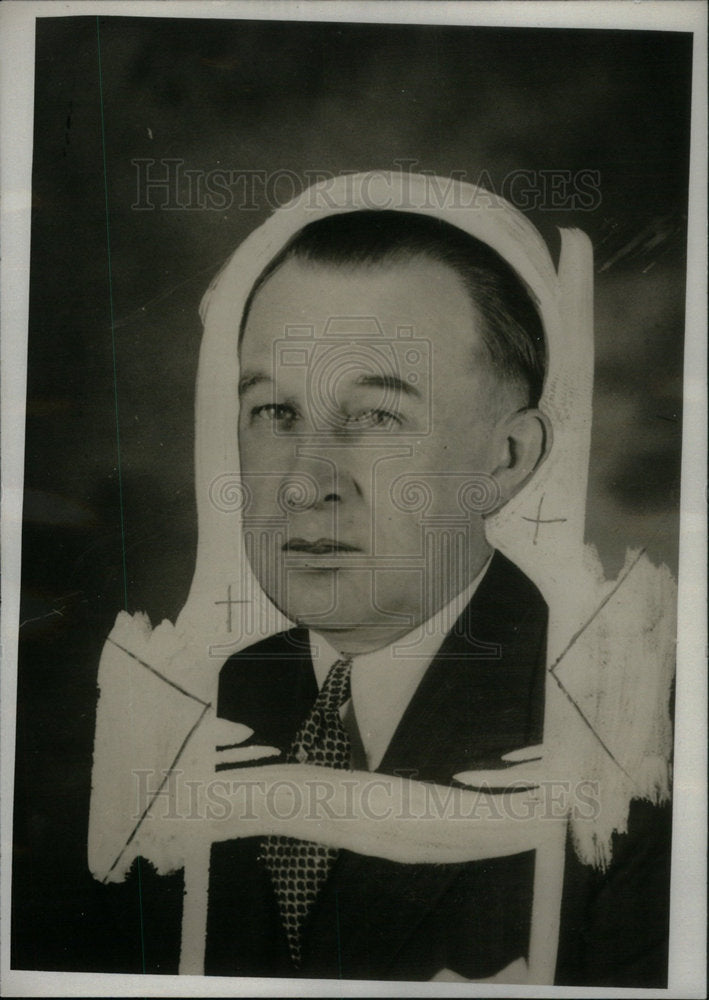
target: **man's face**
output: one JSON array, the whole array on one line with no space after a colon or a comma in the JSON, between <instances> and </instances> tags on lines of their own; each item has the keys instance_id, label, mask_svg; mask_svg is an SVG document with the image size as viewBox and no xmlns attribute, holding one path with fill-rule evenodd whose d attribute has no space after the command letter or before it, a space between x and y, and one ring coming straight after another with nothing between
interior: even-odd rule
<instances>
[{"instance_id":1,"label":"man's face","mask_svg":"<svg viewBox=\"0 0 709 1000\"><path fill-rule=\"evenodd\" d=\"M428 258L399 264L341 269L288 260L255 295L241 345L239 444L242 476L249 500L243 514L246 547L253 570L266 593L288 617L332 637L341 632L341 649L375 648L410 630L454 597L478 572L488 552L481 515L494 507L495 422L500 390L493 378L474 307L455 273Z\"/></svg>"}]
</instances>

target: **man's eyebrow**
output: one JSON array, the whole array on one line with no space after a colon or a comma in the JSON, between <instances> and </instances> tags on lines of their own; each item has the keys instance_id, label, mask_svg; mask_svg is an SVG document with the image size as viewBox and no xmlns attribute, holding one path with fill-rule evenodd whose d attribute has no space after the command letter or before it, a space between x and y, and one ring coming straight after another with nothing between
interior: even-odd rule
<instances>
[{"instance_id":1,"label":"man's eyebrow","mask_svg":"<svg viewBox=\"0 0 709 1000\"><path fill-rule=\"evenodd\" d=\"M356 382L357 385L369 387L382 388L386 390L391 390L398 391L404 394L421 398L421 393L416 387L394 375L390 374L366 374L359 377Z\"/></svg>"},{"instance_id":2,"label":"man's eyebrow","mask_svg":"<svg viewBox=\"0 0 709 1000\"><path fill-rule=\"evenodd\" d=\"M240 397L249 389L263 382L271 383L272 381L271 377L264 373L261 372L245 373L239 380L238 387L238 393Z\"/></svg>"}]
</instances>

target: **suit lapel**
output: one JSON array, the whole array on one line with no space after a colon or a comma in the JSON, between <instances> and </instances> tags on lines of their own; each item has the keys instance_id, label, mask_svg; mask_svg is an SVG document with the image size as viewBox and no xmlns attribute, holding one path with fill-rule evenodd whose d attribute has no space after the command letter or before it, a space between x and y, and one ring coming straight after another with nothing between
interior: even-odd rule
<instances>
[{"instance_id":1,"label":"suit lapel","mask_svg":"<svg viewBox=\"0 0 709 1000\"><path fill-rule=\"evenodd\" d=\"M449 784L454 774L473 767L499 767L501 754L542 740L547 613L543 598L525 576L497 551L479 588L449 634L423 678L402 717L378 770L391 775L416 766L419 779Z\"/></svg>"},{"instance_id":2,"label":"suit lapel","mask_svg":"<svg viewBox=\"0 0 709 1000\"><path fill-rule=\"evenodd\" d=\"M219 716L249 726L255 733L243 746L253 743L277 747L284 753L289 747L299 727L317 698L318 690L310 653L310 648L307 629L295 628L287 632L277 634L231 657L222 669L219 682Z\"/></svg>"},{"instance_id":3,"label":"suit lapel","mask_svg":"<svg viewBox=\"0 0 709 1000\"><path fill-rule=\"evenodd\" d=\"M447 785L454 784L453 775L467 769L506 766L499 759L506 752L542 741L547 612L544 601L529 580L500 553L495 553L488 571L472 599L432 662L407 708L377 771ZM367 951L373 968L391 961L461 872L463 865L401 865L343 851L323 892L321 915L338 909L337 894L372 881L385 888L378 904L377 935L359 913L339 913L339 934L353 956ZM313 948L318 937L331 937L324 920L313 927ZM389 920L384 913L389 905Z\"/></svg>"}]
</instances>

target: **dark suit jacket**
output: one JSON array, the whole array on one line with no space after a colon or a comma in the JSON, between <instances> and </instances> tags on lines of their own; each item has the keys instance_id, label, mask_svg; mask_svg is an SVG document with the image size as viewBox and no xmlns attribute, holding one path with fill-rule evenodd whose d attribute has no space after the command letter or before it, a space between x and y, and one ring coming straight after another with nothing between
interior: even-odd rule
<instances>
[{"instance_id":1,"label":"dark suit jacket","mask_svg":"<svg viewBox=\"0 0 709 1000\"><path fill-rule=\"evenodd\" d=\"M491 975L528 949L533 859L530 854L463 865L403 865L342 852L320 897L308 930L302 976L424 980L447 966L472 979ZM468 768L499 766L501 753L539 741L542 725L546 608L538 592L516 567L497 553L471 604L444 643L404 715L378 771L400 773L449 784L453 774ZM615 837L613 862L606 873L581 864L568 844L555 984L663 988L667 977L671 810L633 801L626 835ZM224 975L294 976L269 877L257 859L258 839L213 845L205 972ZM295 630L262 642L230 659L221 672L219 714L247 724L255 731L253 742L286 748L317 694L305 631ZM134 873L122 885L95 885L97 921L107 925L113 971L176 973L178 968L182 901L181 876L159 877L148 863L137 860Z\"/></svg>"},{"instance_id":2,"label":"dark suit jacket","mask_svg":"<svg viewBox=\"0 0 709 1000\"><path fill-rule=\"evenodd\" d=\"M465 864L402 864L342 851L315 905L304 932L304 959L299 974L305 977L427 980L445 966L471 979L489 976L528 951L534 853ZM504 753L542 741L547 609L536 587L511 563L497 552L470 604L443 643L408 706L377 771L447 785L454 784L453 775L464 770L504 766L499 759ZM294 976L268 871L257 861L259 838L215 844L212 851L206 971L215 974ZM253 742L287 749L318 693L305 629L295 629L266 640L232 657L221 670L218 714L253 728Z\"/></svg>"}]
</instances>

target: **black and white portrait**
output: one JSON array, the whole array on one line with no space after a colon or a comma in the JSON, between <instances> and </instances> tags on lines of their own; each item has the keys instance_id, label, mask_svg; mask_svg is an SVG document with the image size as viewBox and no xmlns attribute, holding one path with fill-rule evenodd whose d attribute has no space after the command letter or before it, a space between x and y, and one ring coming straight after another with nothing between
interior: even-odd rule
<instances>
[{"instance_id":1,"label":"black and white portrait","mask_svg":"<svg viewBox=\"0 0 709 1000\"><path fill-rule=\"evenodd\" d=\"M12 841L2 839L10 973L114 973L168 995L188 975L194 995L244 990L243 977L299 996L332 980L335 991L454 984L533 987L703 989L689 959L675 959L678 885L693 881L676 850L687 841L685 757L702 735L680 726L697 670L677 624L696 603L681 560L704 545L704 532L687 518L687 426L696 426L698 390L688 363L696 262L690 194L694 53L701 27L697 4L658 4L656 24L626 3L617 23L599 24L574 3L578 23L523 4L496 19L495 5L298 5L165 5L165 12L129 4L43 11L31 25L34 49L25 386L13 391L27 409L9 416L23 445L17 621L3 621L18 654L9 743Z\"/></svg>"}]
</instances>

